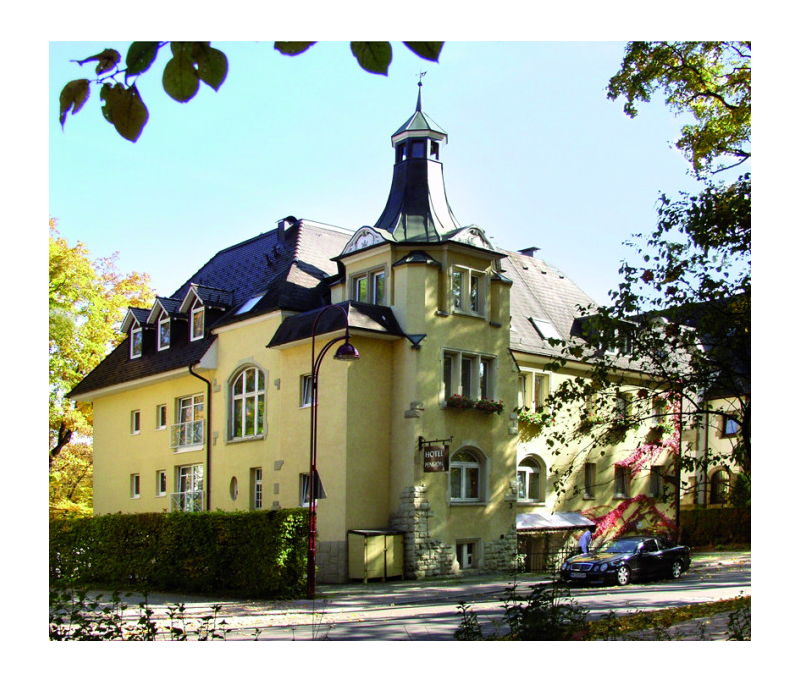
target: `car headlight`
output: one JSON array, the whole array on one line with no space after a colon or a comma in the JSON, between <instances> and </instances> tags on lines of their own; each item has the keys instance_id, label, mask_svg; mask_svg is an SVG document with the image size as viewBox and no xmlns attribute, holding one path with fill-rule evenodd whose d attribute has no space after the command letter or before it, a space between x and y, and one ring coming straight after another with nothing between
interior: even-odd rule
<instances>
[{"instance_id":1,"label":"car headlight","mask_svg":"<svg viewBox=\"0 0 800 683\"><path fill-rule=\"evenodd\" d=\"M600 571L603 572L605 572L608 568L609 567L608 563L603 563L600 567Z\"/></svg>"}]
</instances>

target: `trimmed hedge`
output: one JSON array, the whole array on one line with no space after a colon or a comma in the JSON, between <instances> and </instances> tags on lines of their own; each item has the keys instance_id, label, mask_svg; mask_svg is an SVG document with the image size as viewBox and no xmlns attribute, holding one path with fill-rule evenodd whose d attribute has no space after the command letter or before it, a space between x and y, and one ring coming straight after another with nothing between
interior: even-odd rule
<instances>
[{"instance_id":1,"label":"trimmed hedge","mask_svg":"<svg viewBox=\"0 0 800 683\"><path fill-rule=\"evenodd\" d=\"M145 590L228 594L254 598L271 597L299 597L305 593L308 519L307 511L299 509L276 510L241 513L228 512L117 514L78 519L56 519L50 521L50 580L54 583L70 581L80 584L113 586L126 585Z\"/></svg>"},{"instance_id":2,"label":"trimmed hedge","mask_svg":"<svg viewBox=\"0 0 800 683\"><path fill-rule=\"evenodd\" d=\"M721 508L698 508L681 510L681 528L680 532L681 542L691 547L696 546L709 546L739 544L749 544L751 540L751 511L749 507L743 508L723 507Z\"/></svg>"}]
</instances>

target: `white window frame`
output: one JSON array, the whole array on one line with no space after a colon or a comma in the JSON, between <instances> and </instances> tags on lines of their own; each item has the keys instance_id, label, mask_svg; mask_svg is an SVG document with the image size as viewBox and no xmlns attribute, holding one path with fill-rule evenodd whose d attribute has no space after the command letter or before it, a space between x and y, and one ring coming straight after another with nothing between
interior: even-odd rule
<instances>
[{"instance_id":1,"label":"white window frame","mask_svg":"<svg viewBox=\"0 0 800 683\"><path fill-rule=\"evenodd\" d=\"M544 503L546 494L545 488L546 478L546 471L545 466L542 460L538 455L530 454L521 460L517 468L518 494L518 501L530 503ZM536 495L532 496L527 495L530 491L531 478L533 474L537 474Z\"/></svg>"},{"instance_id":2,"label":"white window frame","mask_svg":"<svg viewBox=\"0 0 800 683\"><path fill-rule=\"evenodd\" d=\"M196 299L191 309L190 322L190 341L196 341L204 338L205 334L205 308L200 300ZM198 317L200 321L200 333L196 334L197 322Z\"/></svg>"},{"instance_id":3,"label":"white window frame","mask_svg":"<svg viewBox=\"0 0 800 683\"><path fill-rule=\"evenodd\" d=\"M158 351L161 351L169 349L171 341L171 320L169 314L165 311L163 311L158 319L157 332L157 347ZM166 335L164 335L164 330L166 330Z\"/></svg>"},{"instance_id":4,"label":"white window frame","mask_svg":"<svg viewBox=\"0 0 800 683\"><path fill-rule=\"evenodd\" d=\"M479 539L466 539L464 540L458 539L455 544L456 552L456 559L460 570L469 569L478 567L479 551Z\"/></svg>"},{"instance_id":5,"label":"white window frame","mask_svg":"<svg viewBox=\"0 0 800 683\"><path fill-rule=\"evenodd\" d=\"M130 499L136 499L140 498L141 491L140 484L140 476L137 472L137 474L130 474Z\"/></svg>"},{"instance_id":6,"label":"white window frame","mask_svg":"<svg viewBox=\"0 0 800 683\"><path fill-rule=\"evenodd\" d=\"M176 490L172 497L175 503L170 509L179 509L185 511L202 511L204 504L204 469L202 464L179 465L175 469L175 484Z\"/></svg>"},{"instance_id":7,"label":"white window frame","mask_svg":"<svg viewBox=\"0 0 800 683\"><path fill-rule=\"evenodd\" d=\"M534 412L542 412L546 411L547 405L547 400L551 393L551 373L533 369L534 368L521 368L518 384L518 397L519 405ZM528 404L529 396L531 401L530 405Z\"/></svg>"},{"instance_id":8,"label":"white window frame","mask_svg":"<svg viewBox=\"0 0 800 683\"><path fill-rule=\"evenodd\" d=\"M130 333L130 358L133 359L142 357L143 339L143 330L140 324L137 323L132 326Z\"/></svg>"},{"instance_id":9,"label":"white window frame","mask_svg":"<svg viewBox=\"0 0 800 683\"><path fill-rule=\"evenodd\" d=\"M354 275L351 280L352 285L352 299L357 302L368 303L379 305L385 305L386 299L386 286L387 280L385 267L379 268L359 273ZM383 288L382 297L378 297L378 281L380 278L383 282Z\"/></svg>"},{"instance_id":10,"label":"white window frame","mask_svg":"<svg viewBox=\"0 0 800 683\"><path fill-rule=\"evenodd\" d=\"M497 360L495 356L445 349L442 355L442 380L443 404L451 395L459 395L478 400L482 398L496 399L497 369ZM484 367L486 368L485 392L482 391L481 372ZM465 368L468 369L469 386L465 386ZM449 378L446 376L449 366ZM487 396L480 396L483 392Z\"/></svg>"},{"instance_id":11,"label":"white window frame","mask_svg":"<svg viewBox=\"0 0 800 683\"><path fill-rule=\"evenodd\" d=\"M467 450L463 450L450 457L448 489L451 503L479 503L483 501L483 490L485 475L485 468L482 458L474 452ZM474 474L477 478L475 484L476 496L469 495L469 484L472 480L469 474ZM458 487L457 495L454 495L454 486L457 480Z\"/></svg>"},{"instance_id":12,"label":"white window frame","mask_svg":"<svg viewBox=\"0 0 800 683\"><path fill-rule=\"evenodd\" d=\"M301 375L300 384L300 402L299 407L302 408L310 407L312 404L312 395L313 391L312 380L312 374Z\"/></svg>"},{"instance_id":13,"label":"white window frame","mask_svg":"<svg viewBox=\"0 0 800 683\"><path fill-rule=\"evenodd\" d=\"M156 470L156 497L166 497L167 493L167 479L166 470Z\"/></svg>"},{"instance_id":14,"label":"white window frame","mask_svg":"<svg viewBox=\"0 0 800 683\"><path fill-rule=\"evenodd\" d=\"M167 404L159 404L156 408L156 430L162 430L166 429L167 425Z\"/></svg>"},{"instance_id":15,"label":"white window frame","mask_svg":"<svg viewBox=\"0 0 800 683\"><path fill-rule=\"evenodd\" d=\"M130 431L131 435L138 435L141 431L141 412L139 409L131 410L130 427Z\"/></svg>"},{"instance_id":16,"label":"white window frame","mask_svg":"<svg viewBox=\"0 0 800 683\"><path fill-rule=\"evenodd\" d=\"M171 429L171 446L178 452L201 449L205 441L205 397L203 393L176 398L176 420Z\"/></svg>"},{"instance_id":17,"label":"white window frame","mask_svg":"<svg viewBox=\"0 0 800 683\"><path fill-rule=\"evenodd\" d=\"M485 271L470 268L463 266L453 266L451 276L452 311L457 313L485 318L487 306L486 300L487 296L487 275ZM456 280L460 283L457 287Z\"/></svg>"},{"instance_id":18,"label":"white window frame","mask_svg":"<svg viewBox=\"0 0 800 683\"><path fill-rule=\"evenodd\" d=\"M251 504L253 510L259 510L263 509L263 468L253 468L252 473L252 493Z\"/></svg>"},{"instance_id":19,"label":"white window frame","mask_svg":"<svg viewBox=\"0 0 800 683\"><path fill-rule=\"evenodd\" d=\"M239 369L235 374L229 386L230 397L229 408L229 440L246 440L264 437L266 429L266 373L258 367L251 365ZM251 402L254 406L253 425L253 433L247 433L247 421L246 408ZM255 377L254 389L247 389L247 377L252 373ZM242 432L236 435L237 421L237 404L241 404L239 426ZM241 379L241 393L237 393L237 385Z\"/></svg>"}]
</instances>

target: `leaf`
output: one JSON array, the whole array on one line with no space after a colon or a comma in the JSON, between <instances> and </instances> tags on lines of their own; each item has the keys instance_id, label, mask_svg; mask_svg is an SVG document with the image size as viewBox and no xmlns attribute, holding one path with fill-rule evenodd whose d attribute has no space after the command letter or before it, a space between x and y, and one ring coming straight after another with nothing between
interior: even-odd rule
<instances>
[{"instance_id":1,"label":"leaf","mask_svg":"<svg viewBox=\"0 0 800 683\"><path fill-rule=\"evenodd\" d=\"M91 61L99 61L95 71L99 75L111 70L118 64L121 59L120 53L114 49L108 48L99 53L76 62L81 65Z\"/></svg>"},{"instance_id":2,"label":"leaf","mask_svg":"<svg viewBox=\"0 0 800 683\"><path fill-rule=\"evenodd\" d=\"M305 42L297 41L276 41L274 44L274 48L282 54L292 56L300 54L304 52L313 45L314 45L316 41Z\"/></svg>"},{"instance_id":3,"label":"leaf","mask_svg":"<svg viewBox=\"0 0 800 683\"><path fill-rule=\"evenodd\" d=\"M113 124L118 133L124 138L134 142L138 139L149 116L147 109L143 102L135 85L125 88L121 83L116 83L113 87L106 83L101 90L101 97L106 103L102 108L103 115L109 122Z\"/></svg>"},{"instance_id":4,"label":"leaf","mask_svg":"<svg viewBox=\"0 0 800 683\"><path fill-rule=\"evenodd\" d=\"M374 41L369 41L365 42L351 42L351 50L353 54L357 59L361 67L365 70L372 73L387 75L389 65L392 59L392 51L390 42Z\"/></svg>"},{"instance_id":5,"label":"leaf","mask_svg":"<svg viewBox=\"0 0 800 683\"><path fill-rule=\"evenodd\" d=\"M162 82L164 89L170 97L180 102L187 102L195 96L199 88L199 76L192 59L192 44L172 41L171 46L173 57L166 65L163 73Z\"/></svg>"},{"instance_id":6,"label":"leaf","mask_svg":"<svg viewBox=\"0 0 800 683\"><path fill-rule=\"evenodd\" d=\"M206 43L199 43L194 46L193 53L193 58L197 65L198 74L200 79L216 91L217 91L226 78L228 70L228 61L226 55L221 51L211 47Z\"/></svg>"},{"instance_id":7,"label":"leaf","mask_svg":"<svg viewBox=\"0 0 800 683\"><path fill-rule=\"evenodd\" d=\"M160 46L158 42L139 42L131 42L126 57L126 76L133 76L138 75L147 71L155 60Z\"/></svg>"},{"instance_id":8,"label":"leaf","mask_svg":"<svg viewBox=\"0 0 800 683\"><path fill-rule=\"evenodd\" d=\"M88 99L90 92L89 83L88 79L80 79L69 82L65 85L60 94L60 110L59 121L63 128L67 114L72 110L73 115L79 111Z\"/></svg>"},{"instance_id":9,"label":"leaf","mask_svg":"<svg viewBox=\"0 0 800 683\"><path fill-rule=\"evenodd\" d=\"M404 41L404 43L409 49L420 57L432 61L438 61L444 42L420 42Z\"/></svg>"}]
</instances>

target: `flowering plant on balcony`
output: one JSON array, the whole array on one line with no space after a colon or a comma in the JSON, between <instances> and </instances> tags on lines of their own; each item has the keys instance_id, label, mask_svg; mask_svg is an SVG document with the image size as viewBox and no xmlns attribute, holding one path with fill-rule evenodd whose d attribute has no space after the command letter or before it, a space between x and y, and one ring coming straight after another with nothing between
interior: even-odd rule
<instances>
[{"instance_id":1,"label":"flowering plant on balcony","mask_svg":"<svg viewBox=\"0 0 800 683\"><path fill-rule=\"evenodd\" d=\"M503 404L502 400L494 400L486 398L480 398L474 406L476 410L478 410L489 413L495 413L499 414L503 412Z\"/></svg>"},{"instance_id":2,"label":"flowering plant on balcony","mask_svg":"<svg viewBox=\"0 0 800 683\"><path fill-rule=\"evenodd\" d=\"M447 398L446 403L448 407L464 409L474 407L476 403L474 399L458 394L453 394Z\"/></svg>"},{"instance_id":3,"label":"flowering plant on balcony","mask_svg":"<svg viewBox=\"0 0 800 683\"><path fill-rule=\"evenodd\" d=\"M542 410L537 411L524 407L515 409L518 414L519 422L532 427L540 427L554 424L554 416Z\"/></svg>"}]
</instances>

